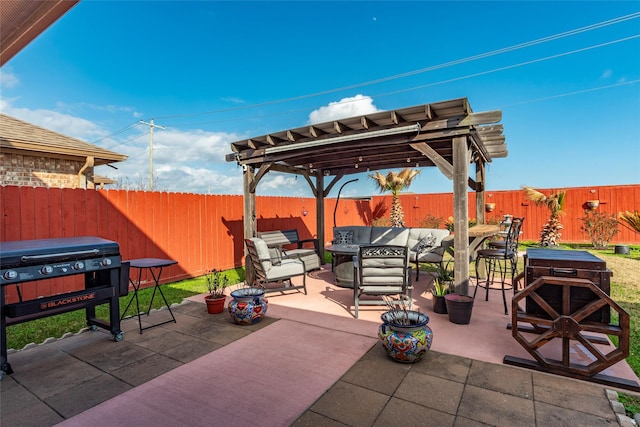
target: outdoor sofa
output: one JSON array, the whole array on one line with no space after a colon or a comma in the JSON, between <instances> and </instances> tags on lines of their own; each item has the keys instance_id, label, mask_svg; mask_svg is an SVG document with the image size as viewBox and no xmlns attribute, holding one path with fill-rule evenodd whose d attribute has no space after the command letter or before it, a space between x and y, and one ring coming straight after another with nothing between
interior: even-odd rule
<instances>
[{"instance_id":1,"label":"outdoor sofa","mask_svg":"<svg viewBox=\"0 0 640 427\"><path fill-rule=\"evenodd\" d=\"M409 250L409 261L416 264L416 280L418 280L419 274L418 262L426 263L441 264L446 248L452 243L449 230L432 228L404 228L357 226L342 226L333 228L333 243L334 247L358 245L388 245L407 246Z\"/></svg>"}]
</instances>

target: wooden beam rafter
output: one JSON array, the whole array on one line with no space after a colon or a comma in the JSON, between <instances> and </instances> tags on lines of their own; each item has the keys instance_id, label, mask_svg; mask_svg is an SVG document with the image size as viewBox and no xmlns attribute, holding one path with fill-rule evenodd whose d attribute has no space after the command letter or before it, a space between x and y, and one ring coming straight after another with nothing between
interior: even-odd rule
<instances>
[{"instance_id":1,"label":"wooden beam rafter","mask_svg":"<svg viewBox=\"0 0 640 427\"><path fill-rule=\"evenodd\" d=\"M294 132L290 130L289 129L286 133L287 139L292 142L294 142L298 140L306 139L307 138L303 135L299 133Z\"/></svg>"},{"instance_id":2,"label":"wooden beam rafter","mask_svg":"<svg viewBox=\"0 0 640 427\"><path fill-rule=\"evenodd\" d=\"M370 129L378 126L379 125L365 116L362 116L361 119L361 123L363 127L363 128L368 130Z\"/></svg>"},{"instance_id":3,"label":"wooden beam rafter","mask_svg":"<svg viewBox=\"0 0 640 427\"><path fill-rule=\"evenodd\" d=\"M431 160L446 177L453 180L453 165L449 162L436 151L427 144L423 142L419 143L410 144L410 146L424 155Z\"/></svg>"},{"instance_id":4,"label":"wooden beam rafter","mask_svg":"<svg viewBox=\"0 0 640 427\"><path fill-rule=\"evenodd\" d=\"M317 127L313 126L309 126L308 131L309 129L309 133L315 138L317 138L320 136L327 134L328 132L325 131Z\"/></svg>"},{"instance_id":5,"label":"wooden beam rafter","mask_svg":"<svg viewBox=\"0 0 640 427\"><path fill-rule=\"evenodd\" d=\"M274 146L275 146L285 141L284 139L280 138L270 134L266 136L266 140L269 145Z\"/></svg>"}]
</instances>

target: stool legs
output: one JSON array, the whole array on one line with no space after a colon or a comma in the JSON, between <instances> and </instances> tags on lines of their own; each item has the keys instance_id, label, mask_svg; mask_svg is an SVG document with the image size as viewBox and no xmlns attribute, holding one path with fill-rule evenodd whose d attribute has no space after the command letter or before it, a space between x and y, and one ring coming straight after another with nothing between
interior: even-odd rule
<instances>
[{"instance_id":1,"label":"stool legs","mask_svg":"<svg viewBox=\"0 0 640 427\"><path fill-rule=\"evenodd\" d=\"M506 291L508 287L505 282L508 268L511 270L511 283L513 284L515 275L517 268L517 259L509 258L485 257L479 256L476 260L476 287L474 291L474 299L478 289L480 286L486 289L485 300L488 301L489 288L495 283L496 270L498 271L500 283L505 314L506 316L508 313L508 307L506 299ZM485 278L483 284L478 274L478 262L484 262L486 266L486 280Z\"/></svg>"}]
</instances>

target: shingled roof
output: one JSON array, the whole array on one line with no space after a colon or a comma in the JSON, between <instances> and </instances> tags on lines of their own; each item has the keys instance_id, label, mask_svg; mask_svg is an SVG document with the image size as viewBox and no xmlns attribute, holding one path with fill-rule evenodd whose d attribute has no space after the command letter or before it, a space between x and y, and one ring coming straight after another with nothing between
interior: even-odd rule
<instances>
[{"instance_id":1,"label":"shingled roof","mask_svg":"<svg viewBox=\"0 0 640 427\"><path fill-rule=\"evenodd\" d=\"M30 155L47 154L56 156L85 158L90 156L94 157L94 166L118 162L126 160L128 156L111 151L68 136L63 135L4 114L0 114L0 149L8 151L21 152L28 151Z\"/></svg>"}]
</instances>

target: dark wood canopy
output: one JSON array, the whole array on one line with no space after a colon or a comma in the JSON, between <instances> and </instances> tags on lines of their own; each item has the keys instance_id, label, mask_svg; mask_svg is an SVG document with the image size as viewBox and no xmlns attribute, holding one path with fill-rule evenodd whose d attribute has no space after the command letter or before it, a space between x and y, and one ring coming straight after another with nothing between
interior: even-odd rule
<instances>
[{"instance_id":1,"label":"dark wood canopy","mask_svg":"<svg viewBox=\"0 0 640 427\"><path fill-rule=\"evenodd\" d=\"M245 237L255 236L256 230L255 194L258 183L270 170L304 176L316 198L317 236L324 250L324 199L336 183L346 175L371 171L410 167L421 168L435 166L453 182L454 204L454 236L456 281L462 292L468 289L469 264L468 227L468 187L476 192L476 217L479 223L484 223L485 165L493 159L507 156L503 125L497 124L501 119L501 111L474 113L466 98L451 100L326 122L273 133L231 143L232 154L227 155L226 160L236 162L243 167L244 189ZM473 177L469 174L469 164L476 165Z\"/></svg>"}]
</instances>

